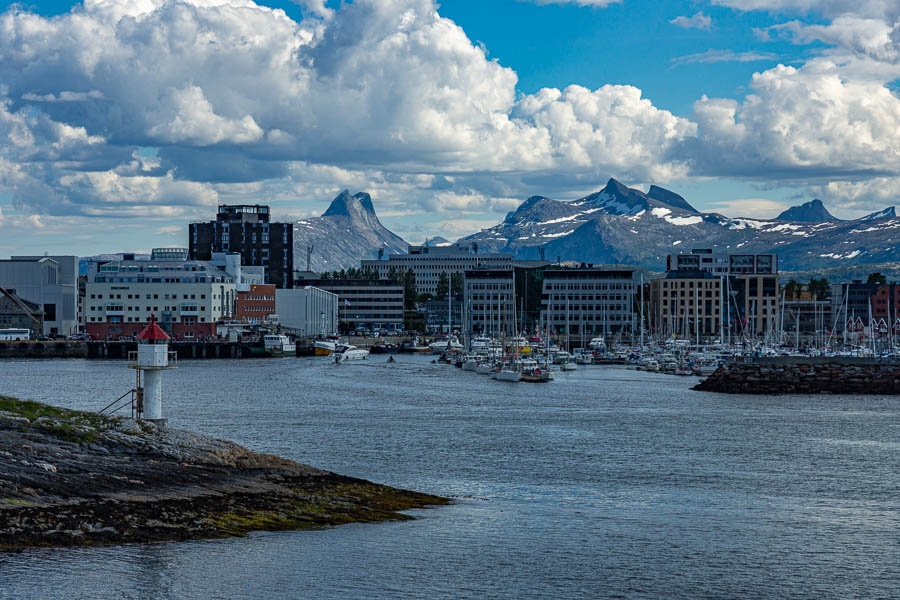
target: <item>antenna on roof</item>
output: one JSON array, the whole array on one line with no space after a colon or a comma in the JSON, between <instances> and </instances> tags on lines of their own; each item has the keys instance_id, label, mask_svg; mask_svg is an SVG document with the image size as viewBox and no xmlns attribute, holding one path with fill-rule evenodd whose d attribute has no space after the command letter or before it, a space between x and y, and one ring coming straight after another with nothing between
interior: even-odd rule
<instances>
[{"instance_id":1,"label":"antenna on roof","mask_svg":"<svg viewBox=\"0 0 900 600\"><path fill-rule=\"evenodd\" d=\"M308 273L311 269L311 256L313 252L314 248L314 246L307 246L306 272L307 271Z\"/></svg>"}]
</instances>

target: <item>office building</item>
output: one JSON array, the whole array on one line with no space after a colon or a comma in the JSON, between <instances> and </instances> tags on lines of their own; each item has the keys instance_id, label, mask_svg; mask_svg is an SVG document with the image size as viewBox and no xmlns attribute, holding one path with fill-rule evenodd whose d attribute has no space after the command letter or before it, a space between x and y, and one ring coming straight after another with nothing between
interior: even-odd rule
<instances>
[{"instance_id":1,"label":"office building","mask_svg":"<svg viewBox=\"0 0 900 600\"><path fill-rule=\"evenodd\" d=\"M487 267L495 269L512 269L514 254L493 254L479 253L477 244L457 244L442 246L410 246L407 254L389 254L386 260L363 260L360 266L364 269L370 269L377 273L378 278L387 279L402 275L411 269L415 275L417 293L435 294L442 274L446 274L448 278L453 274L460 274L478 267Z\"/></svg>"},{"instance_id":2,"label":"office building","mask_svg":"<svg viewBox=\"0 0 900 600\"><path fill-rule=\"evenodd\" d=\"M711 249L694 249L689 253L667 255L666 271L683 270L697 270L709 272L717 276L758 275L770 275L778 273L778 261L777 254L735 254L716 252Z\"/></svg>"},{"instance_id":3,"label":"office building","mask_svg":"<svg viewBox=\"0 0 900 600\"><path fill-rule=\"evenodd\" d=\"M402 330L404 321L404 285L388 279L326 279L312 278L312 274L304 272L295 280L295 285L312 286L336 294L338 298L338 314L339 321L346 324L350 329L383 330Z\"/></svg>"},{"instance_id":4,"label":"office building","mask_svg":"<svg viewBox=\"0 0 900 600\"><path fill-rule=\"evenodd\" d=\"M241 323L256 324L271 323L277 321L276 292L276 286L269 284L252 284L245 290L238 290L236 296L235 319Z\"/></svg>"},{"instance_id":5,"label":"office building","mask_svg":"<svg viewBox=\"0 0 900 600\"><path fill-rule=\"evenodd\" d=\"M193 261L114 260L89 263L85 293L86 332L94 339L102 339L134 336L149 324L151 314L155 315L160 326L174 339L196 339L216 336L216 322L234 317L237 272L231 272L208 261Z\"/></svg>"},{"instance_id":6,"label":"office building","mask_svg":"<svg viewBox=\"0 0 900 600\"><path fill-rule=\"evenodd\" d=\"M243 266L257 266L265 268L265 283L284 289L293 287L293 224L270 222L269 206L258 205L219 205L216 221L191 223L189 227L189 255L191 260L211 260L213 253L235 253L240 255Z\"/></svg>"},{"instance_id":7,"label":"office building","mask_svg":"<svg viewBox=\"0 0 900 600\"><path fill-rule=\"evenodd\" d=\"M582 334L586 336L612 334L632 334L637 328L634 310L637 286L633 280L634 270L615 270L585 265L571 268L548 267L543 270L543 309L540 322L549 325L551 332L559 334Z\"/></svg>"}]
</instances>

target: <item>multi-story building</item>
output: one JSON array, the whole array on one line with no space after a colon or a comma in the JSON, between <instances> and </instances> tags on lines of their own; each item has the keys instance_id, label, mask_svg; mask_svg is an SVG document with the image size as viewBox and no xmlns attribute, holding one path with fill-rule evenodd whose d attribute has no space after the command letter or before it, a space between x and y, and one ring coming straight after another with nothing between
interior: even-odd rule
<instances>
[{"instance_id":1,"label":"multi-story building","mask_svg":"<svg viewBox=\"0 0 900 600\"><path fill-rule=\"evenodd\" d=\"M51 336L66 336L78 333L78 256L14 256L9 259L0 261L0 286L22 298L40 306L43 314L43 334Z\"/></svg>"},{"instance_id":2,"label":"multi-story building","mask_svg":"<svg viewBox=\"0 0 900 600\"><path fill-rule=\"evenodd\" d=\"M714 252L710 249L693 249L691 253L667 255L667 272L684 271L702 271L724 279L721 283L727 302L722 308L723 322L730 317L730 331L732 335L743 335L762 336L778 327L777 317L780 304L777 254L734 254Z\"/></svg>"},{"instance_id":3,"label":"multi-story building","mask_svg":"<svg viewBox=\"0 0 900 600\"><path fill-rule=\"evenodd\" d=\"M432 300L425 303L425 331L429 333L449 333L453 331L465 331L466 329L463 319L463 307L462 298L456 297L450 301L446 300Z\"/></svg>"},{"instance_id":4,"label":"multi-story building","mask_svg":"<svg viewBox=\"0 0 900 600\"><path fill-rule=\"evenodd\" d=\"M833 324L831 312L832 307L830 300L817 300L810 294L802 294L798 299L784 299L783 308L781 312L782 317L778 315L779 324L790 339L792 334L806 338L811 335L820 334L832 330Z\"/></svg>"},{"instance_id":5,"label":"multi-story building","mask_svg":"<svg viewBox=\"0 0 900 600\"><path fill-rule=\"evenodd\" d=\"M726 306L726 315L731 317L732 335L741 333L748 336L761 337L773 333L779 329L780 299L780 288L778 275L753 274L726 278L726 293L729 297L730 306Z\"/></svg>"},{"instance_id":6,"label":"multi-story building","mask_svg":"<svg viewBox=\"0 0 900 600\"><path fill-rule=\"evenodd\" d=\"M467 308L467 319L471 324L472 333L495 336L510 335L516 330L513 325L514 281L514 273L512 269L499 269L483 268L465 271L464 284L464 304ZM446 315L447 301L438 302L444 306Z\"/></svg>"},{"instance_id":7,"label":"multi-story building","mask_svg":"<svg viewBox=\"0 0 900 600\"><path fill-rule=\"evenodd\" d=\"M721 332L722 322L722 305L724 297L722 287L724 279L716 276L708 271L682 269L670 271L663 277L650 281L651 331L667 336L679 336L693 339L698 334L705 337L717 335Z\"/></svg>"},{"instance_id":8,"label":"multi-story building","mask_svg":"<svg viewBox=\"0 0 900 600\"><path fill-rule=\"evenodd\" d=\"M314 337L327 335L338 331L338 295L312 286L307 286L302 287L296 286L291 289L276 289L276 306L280 325L289 329L295 334L301 337Z\"/></svg>"},{"instance_id":9,"label":"multi-story building","mask_svg":"<svg viewBox=\"0 0 900 600\"><path fill-rule=\"evenodd\" d=\"M235 314L235 319L243 323L258 324L271 322L277 319L276 298L276 286L269 284L252 284L246 291L238 290L236 295Z\"/></svg>"},{"instance_id":10,"label":"multi-story building","mask_svg":"<svg viewBox=\"0 0 900 600\"><path fill-rule=\"evenodd\" d=\"M189 259L189 252L187 248L175 247L163 247L161 248L154 248L151 252L151 260L156 261L178 262L182 262Z\"/></svg>"},{"instance_id":11,"label":"multi-story building","mask_svg":"<svg viewBox=\"0 0 900 600\"><path fill-rule=\"evenodd\" d=\"M43 314L40 306L4 290L0 292L0 329L28 329L31 333L29 337L33 338L43 333Z\"/></svg>"},{"instance_id":12,"label":"multi-story building","mask_svg":"<svg viewBox=\"0 0 900 600\"><path fill-rule=\"evenodd\" d=\"M541 321L548 324L553 333L566 333L568 323L568 333L587 336L605 334L634 333L637 329L634 309L637 286L633 279L634 270L615 270L586 265L572 268L545 268L543 274L543 308Z\"/></svg>"},{"instance_id":13,"label":"multi-story building","mask_svg":"<svg viewBox=\"0 0 900 600\"><path fill-rule=\"evenodd\" d=\"M691 253L667 255L666 271L683 270L695 270L706 271L720 277L729 275L733 276L758 274L763 275L778 274L778 261L777 254L734 254L715 252L710 249L692 249Z\"/></svg>"},{"instance_id":14,"label":"multi-story building","mask_svg":"<svg viewBox=\"0 0 900 600\"><path fill-rule=\"evenodd\" d=\"M445 246L410 246L407 254L390 254L386 260L364 260L360 263L363 269L372 269L380 279L388 279L395 275L401 276L411 269L415 275L417 293L436 294L442 272L449 277L453 274L460 274L478 267L487 267L497 269L512 269L514 254L478 254L477 244L465 245L459 243Z\"/></svg>"},{"instance_id":15,"label":"multi-story building","mask_svg":"<svg viewBox=\"0 0 900 600\"><path fill-rule=\"evenodd\" d=\"M217 321L233 318L236 295L235 275L209 261L192 260L188 261L117 260L89 263L85 293L86 332L94 339L134 336L147 326L151 315L156 315L159 324L175 339L193 339L215 336Z\"/></svg>"},{"instance_id":16,"label":"multi-story building","mask_svg":"<svg viewBox=\"0 0 900 600\"><path fill-rule=\"evenodd\" d=\"M339 320L353 329L377 329L402 330L404 321L404 285L388 279L314 279L300 278L295 281L295 285L308 285L334 293L338 296Z\"/></svg>"},{"instance_id":17,"label":"multi-story building","mask_svg":"<svg viewBox=\"0 0 900 600\"><path fill-rule=\"evenodd\" d=\"M261 266L266 268L265 283L272 284L279 288L293 288L293 224L270 222L269 206L258 205L219 205L216 221L191 223L189 227L189 254L191 260L212 260L212 253L236 253L240 255L242 264L246 266Z\"/></svg>"}]
</instances>

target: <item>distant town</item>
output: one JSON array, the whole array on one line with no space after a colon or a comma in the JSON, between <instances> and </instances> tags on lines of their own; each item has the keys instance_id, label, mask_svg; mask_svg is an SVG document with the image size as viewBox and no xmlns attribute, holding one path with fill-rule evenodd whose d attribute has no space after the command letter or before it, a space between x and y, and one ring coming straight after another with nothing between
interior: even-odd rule
<instances>
[{"instance_id":1,"label":"distant town","mask_svg":"<svg viewBox=\"0 0 900 600\"><path fill-rule=\"evenodd\" d=\"M130 340L154 319L173 340L222 340L271 332L309 340L336 334L363 336L467 334L498 337L531 334L576 336L582 341L598 336L632 342L640 336L694 340L705 343L748 342L815 347L878 344L893 349L900 324L900 286L873 272L866 280L830 281L818 277L805 282L780 277L778 254L726 253L704 247L668 255L655 275L635 268L557 260L516 260L515 255L480 251L477 242L410 245L405 253L377 252L378 258L361 258L357 267L328 272L312 272L308 264L294 265L294 225L273 221L268 205L221 205L214 220L189 224L186 247L155 248L149 257L126 254L108 259L67 256L13 256L0 262L0 340Z\"/></svg>"}]
</instances>

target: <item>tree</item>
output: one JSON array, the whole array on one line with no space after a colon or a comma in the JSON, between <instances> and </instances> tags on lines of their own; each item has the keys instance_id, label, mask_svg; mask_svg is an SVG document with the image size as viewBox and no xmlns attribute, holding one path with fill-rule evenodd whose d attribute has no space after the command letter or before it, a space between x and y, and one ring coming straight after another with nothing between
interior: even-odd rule
<instances>
[{"instance_id":1,"label":"tree","mask_svg":"<svg viewBox=\"0 0 900 600\"><path fill-rule=\"evenodd\" d=\"M869 275L866 284L873 284L884 285L887 283L887 279L885 275L884 275L879 272L874 272Z\"/></svg>"},{"instance_id":2,"label":"tree","mask_svg":"<svg viewBox=\"0 0 900 600\"><path fill-rule=\"evenodd\" d=\"M404 291L404 310L414 310L416 301L416 280L414 271L412 269L408 269L404 275L403 279Z\"/></svg>"},{"instance_id":3,"label":"tree","mask_svg":"<svg viewBox=\"0 0 900 600\"><path fill-rule=\"evenodd\" d=\"M464 274L461 272L451 273L450 282L450 287L451 293L455 296L463 296Z\"/></svg>"},{"instance_id":4,"label":"tree","mask_svg":"<svg viewBox=\"0 0 900 600\"><path fill-rule=\"evenodd\" d=\"M446 300L449 289L449 279L446 272L441 272L439 276L438 282L436 287L435 300Z\"/></svg>"},{"instance_id":5,"label":"tree","mask_svg":"<svg viewBox=\"0 0 900 600\"><path fill-rule=\"evenodd\" d=\"M790 279L784 286L785 298L788 300L794 300L799 299L799 296L802 290L802 285L794 279Z\"/></svg>"},{"instance_id":6,"label":"tree","mask_svg":"<svg viewBox=\"0 0 900 600\"><path fill-rule=\"evenodd\" d=\"M830 293L830 288L828 280L824 277L817 279L812 277L809 284L809 290L815 300L824 300L828 298Z\"/></svg>"}]
</instances>

